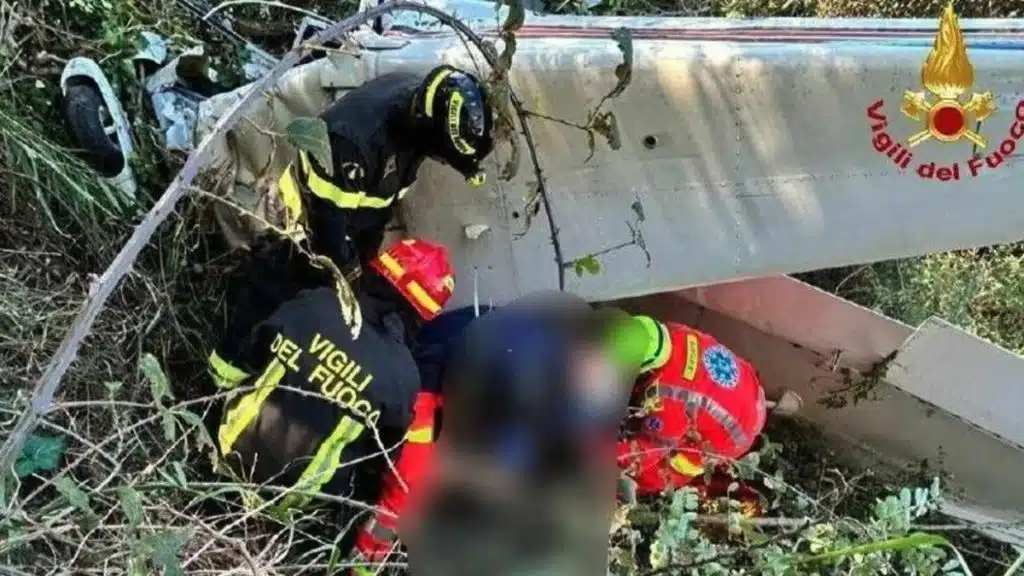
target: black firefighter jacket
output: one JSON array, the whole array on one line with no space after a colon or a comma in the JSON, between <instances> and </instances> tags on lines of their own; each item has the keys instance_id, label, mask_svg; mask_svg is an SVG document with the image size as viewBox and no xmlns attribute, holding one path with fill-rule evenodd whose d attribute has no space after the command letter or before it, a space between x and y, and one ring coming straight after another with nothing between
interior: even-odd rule
<instances>
[{"instance_id":1,"label":"black firefighter jacket","mask_svg":"<svg viewBox=\"0 0 1024 576\"><path fill-rule=\"evenodd\" d=\"M281 198L289 213L289 222L304 223L313 251L330 258L343 270L359 259L364 263L375 255L382 240L385 226L392 217L395 206L413 183L424 156L421 146L417 146L409 122L411 107L417 89L425 78L423 74L399 71L375 78L346 94L321 115L327 125L333 166L331 173L319 166L313 157L302 151L278 181Z\"/></svg>"},{"instance_id":2,"label":"black firefighter jacket","mask_svg":"<svg viewBox=\"0 0 1024 576\"><path fill-rule=\"evenodd\" d=\"M358 264L364 267L378 252L387 222L391 219L395 205L412 184L423 158L407 129L410 104L424 75L396 71L369 81L345 95L322 115L328 127L333 167L333 177L310 156L301 151L279 179L279 195L288 215L286 227L304 231L303 244L306 250L330 258L343 274L348 275ZM271 235L256 244L244 268L234 275L228 290L228 324L217 350L230 355L256 324L303 289L335 284L329 270L315 266L290 240Z\"/></svg>"},{"instance_id":3,"label":"black firefighter jacket","mask_svg":"<svg viewBox=\"0 0 1024 576\"><path fill-rule=\"evenodd\" d=\"M342 318L336 293L330 287L304 291L258 325L230 362L213 352L209 364L219 388L234 390L234 394L225 404L216 434L219 450L230 470L246 482L298 487L304 492L349 493L354 470L383 463L381 443L389 450L402 438L412 418L412 403L420 385L417 368L403 340L404 330L397 314L383 311L388 304L367 298L360 299L364 325L356 340ZM304 503L304 498L291 496L285 507ZM364 459L358 466L345 464Z\"/></svg>"}]
</instances>

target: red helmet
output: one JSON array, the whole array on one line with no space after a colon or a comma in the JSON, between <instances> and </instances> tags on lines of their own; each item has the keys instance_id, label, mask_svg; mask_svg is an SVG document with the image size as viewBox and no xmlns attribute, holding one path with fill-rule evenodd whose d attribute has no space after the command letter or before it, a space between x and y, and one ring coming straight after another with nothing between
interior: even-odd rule
<instances>
[{"instance_id":1,"label":"red helmet","mask_svg":"<svg viewBox=\"0 0 1024 576\"><path fill-rule=\"evenodd\" d=\"M453 270L445 247L422 239L404 239L394 244L370 262L370 266L393 285L416 310L423 319L429 321L438 315L451 296L454 290L454 281Z\"/></svg>"}]
</instances>

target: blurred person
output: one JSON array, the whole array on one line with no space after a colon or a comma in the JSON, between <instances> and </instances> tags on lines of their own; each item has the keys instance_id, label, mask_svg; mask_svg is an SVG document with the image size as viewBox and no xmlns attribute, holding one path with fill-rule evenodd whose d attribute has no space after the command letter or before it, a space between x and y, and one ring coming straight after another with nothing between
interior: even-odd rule
<instances>
[{"instance_id":1,"label":"blurred person","mask_svg":"<svg viewBox=\"0 0 1024 576\"><path fill-rule=\"evenodd\" d=\"M382 509L359 530L354 559L364 562L383 562L400 532L408 544L412 574L478 574L486 565L492 573L495 566L557 566L560 574L591 574L602 561L615 490L614 444L618 426L625 413L628 391L642 359L641 351L623 352L614 343L638 341L615 333L629 324L627 314L611 310L596 311L574 295L545 293L528 296L476 318L472 308L450 312L424 327L417 354L425 389L417 399L413 424L394 472L387 475L378 505ZM355 574L370 574L373 568L354 570Z\"/></svg>"},{"instance_id":2,"label":"blurred person","mask_svg":"<svg viewBox=\"0 0 1024 576\"><path fill-rule=\"evenodd\" d=\"M384 466L383 451L399 444L412 419L412 405L420 387L419 374L409 347L422 323L436 317L453 292L454 279L446 248L419 238L397 241L369 264L370 271L357 297L364 323L356 339L342 316L338 294L331 287L309 288L267 315L244 340L228 342L210 355L209 364L217 388L230 391L214 430L220 454L221 470L243 482L295 488L271 508L277 513L304 506L315 493L371 499L380 482L365 479Z\"/></svg>"},{"instance_id":3,"label":"blurred person","mask_svg":"<svg viewBox=\"0 0 1024 576\"><path fill-rule=\"evenodd\" d=\"M647 316L619 317L603 355L614 358L623 366L634 366L638 377L633 381L633 417L627 420L626 437L618 443L618 464L632 478L638 493L650 497L690 483L697 488L703 502L726 495L726 487L733 482L726 472L717 470L709 482L704 482L705 454L724 459L740 457L749 450L764 424L765 406L763 391L753 368L711 337L684 325L659 322ZM405 482L388 473L379 505L383 510L363 526L357 539L358 558L380 562L394 546L399 520L405 513L410 498L439 465L435 448L444 401L440 390L445 371L473 372L465 366L458 367L451 354L459 335L474 319L473 309L467 308L444 314L424 328L418 359L424 384L433 383L417 399L414 419L404 452L395 469ZM492 353L480 353L480 358L496 358L490 377L473 377L488 383L487 392L529 397L530 382L549 382L536 374L518 383L512 375L528 366L537 367L547 355L559 355L547 327L539 333L517 332L506 317L489 323L491 328L471 332L466 341L482 345L488 333L502 335ZM510 406L506 400L462 404L482 407L471 413L478 423L465 436L478 444L481 440L507 461L520 464L531 453L512 443L504 447L485 440L502 427L485 406ZM733 497L743 501L745 510L757 514L758 492L741 485ZM469 465L466 451L448 456L462 462L463 476L482 478L479 465ZM465 500L474 490L448 490L453 501ZM536 418L525 430L545 430L544 418ZM502 410L498 412L530 414L544 411ZM467 537L473 533L473 522L466 522ZM482 458L487 463L503 459ZM549 440L560 435L540 436ZM504 386L490 387L500 381Z\"/></svg>"}]
</instances>

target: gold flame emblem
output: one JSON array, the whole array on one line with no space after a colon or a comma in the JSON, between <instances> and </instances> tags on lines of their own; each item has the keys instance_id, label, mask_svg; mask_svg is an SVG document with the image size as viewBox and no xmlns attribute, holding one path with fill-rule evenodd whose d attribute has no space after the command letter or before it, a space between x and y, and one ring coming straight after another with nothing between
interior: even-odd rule
<instances>
[{"instance_id":1,"label":"gold flame emblem","mask_svg":"<svg viewBox=\"0 0 1024 576\"><path fill-rule=\"evenodd\" d=\"M938 99L931 103L923 92L906 91L901 109L902 113L913 120L923 122L924 129L908 137L908 145L912 147L931 138L944 142L957 142L964 137L982 149L987 145L987 140L980 134L968 128L972 122L981 122L997 110L991 92L973 93L963 105L960 98L974 85L976 71L968 58L965 41L951 2L943 12L933 47L921 70L922 85Z\"/></svg>"}]
</instances>

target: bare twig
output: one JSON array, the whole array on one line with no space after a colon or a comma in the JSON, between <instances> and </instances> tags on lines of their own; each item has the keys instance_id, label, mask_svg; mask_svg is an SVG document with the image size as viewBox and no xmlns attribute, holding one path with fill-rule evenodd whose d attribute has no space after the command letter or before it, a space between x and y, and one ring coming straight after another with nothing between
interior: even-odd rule
<instances>
[{"instance_id":1,"label":"bare twig","mask_svg":"<svg viewBox=\"0 0 1024 576\"><path fill-rule=\"evenodd\" d=\"M433 16L464 34L473 34L467 26L439 9L408 0L393 0L335 23L287 53L265 76L255 83L227 112L191 154L180 172L153 207L143 219L110 265L91 287L89 296L81 307L71 327L34 388L31 403L19 418L10 435L0 447L0 470L9 470L28 436L42 416L50 410L63 377L78 353L84 340L119 282L130 270L141 251L149 242L158 227L168 218L178 202L185 196L191 183L207 160L214 140L227 132L237 124L246 108L269 89L286 71L296 65L308 44L329 42L382 15L401 10L415 11ZM495 55L485 50L490 62ZM523 131L529 135L528 128Z\"/></svg>"},{"instance_id":2,"label":"bare twig","mask_svg":"<svg viewBox=\"0 0 1024 576\"><path fill-rule=\"evenodd\" d=\"M279 8L293 11L321 20L325 19L320 14L294 6L285 3L267 0L229 0L219 4L213 8L202 17L203 20L207 20L216 13L224 9L234 6L255 4ZM365 20L356 25L361 25ZM347 32L347 30L340 32L342 33Z\"/></svg>"},{"instance_id":3,"label":"bare twig","mask_svg":"<svg viewBox=\"0 0 1024 576\"><path fill-rule=\"evenodd\" d=\"M812 519L808 518L753 517L749 518L734 514L714 514L710 515L698 515L692 521L699 524L719 526L738 525L756 526L762 528L777 528L789 530L797 530L805 528L810 525Z\"/></svg>"},{"instance_id":4,"label":"bare twig","mask_svg":"<svg viewBox=\"0 0 1024 576\"><path fill-rule=\"evenodd\" d=\"M550 237L555 256L555 260L558 270L558 284L560 292L565 290L565 272L566 268L560 242L558 237L559 231L554 218L543 172L538 159L536 148L528 118L521 100L510 88L510 96L513 108L520 122L523 135L526 141L534 171L537 184L537 189L544 207L550 233Z\"/></svg>"},{"instance_id":5,"label":"bare twig","mask_svg":"<svg viewBox=\"0 0 1024 576\"><path fill-rule=\"evenodd\" d=\"M1005 572L1003 576L1014 576L1024 565L1024 550L1021 550L1016 559L1013 563Z\"/></svg>"}]
</instances>

